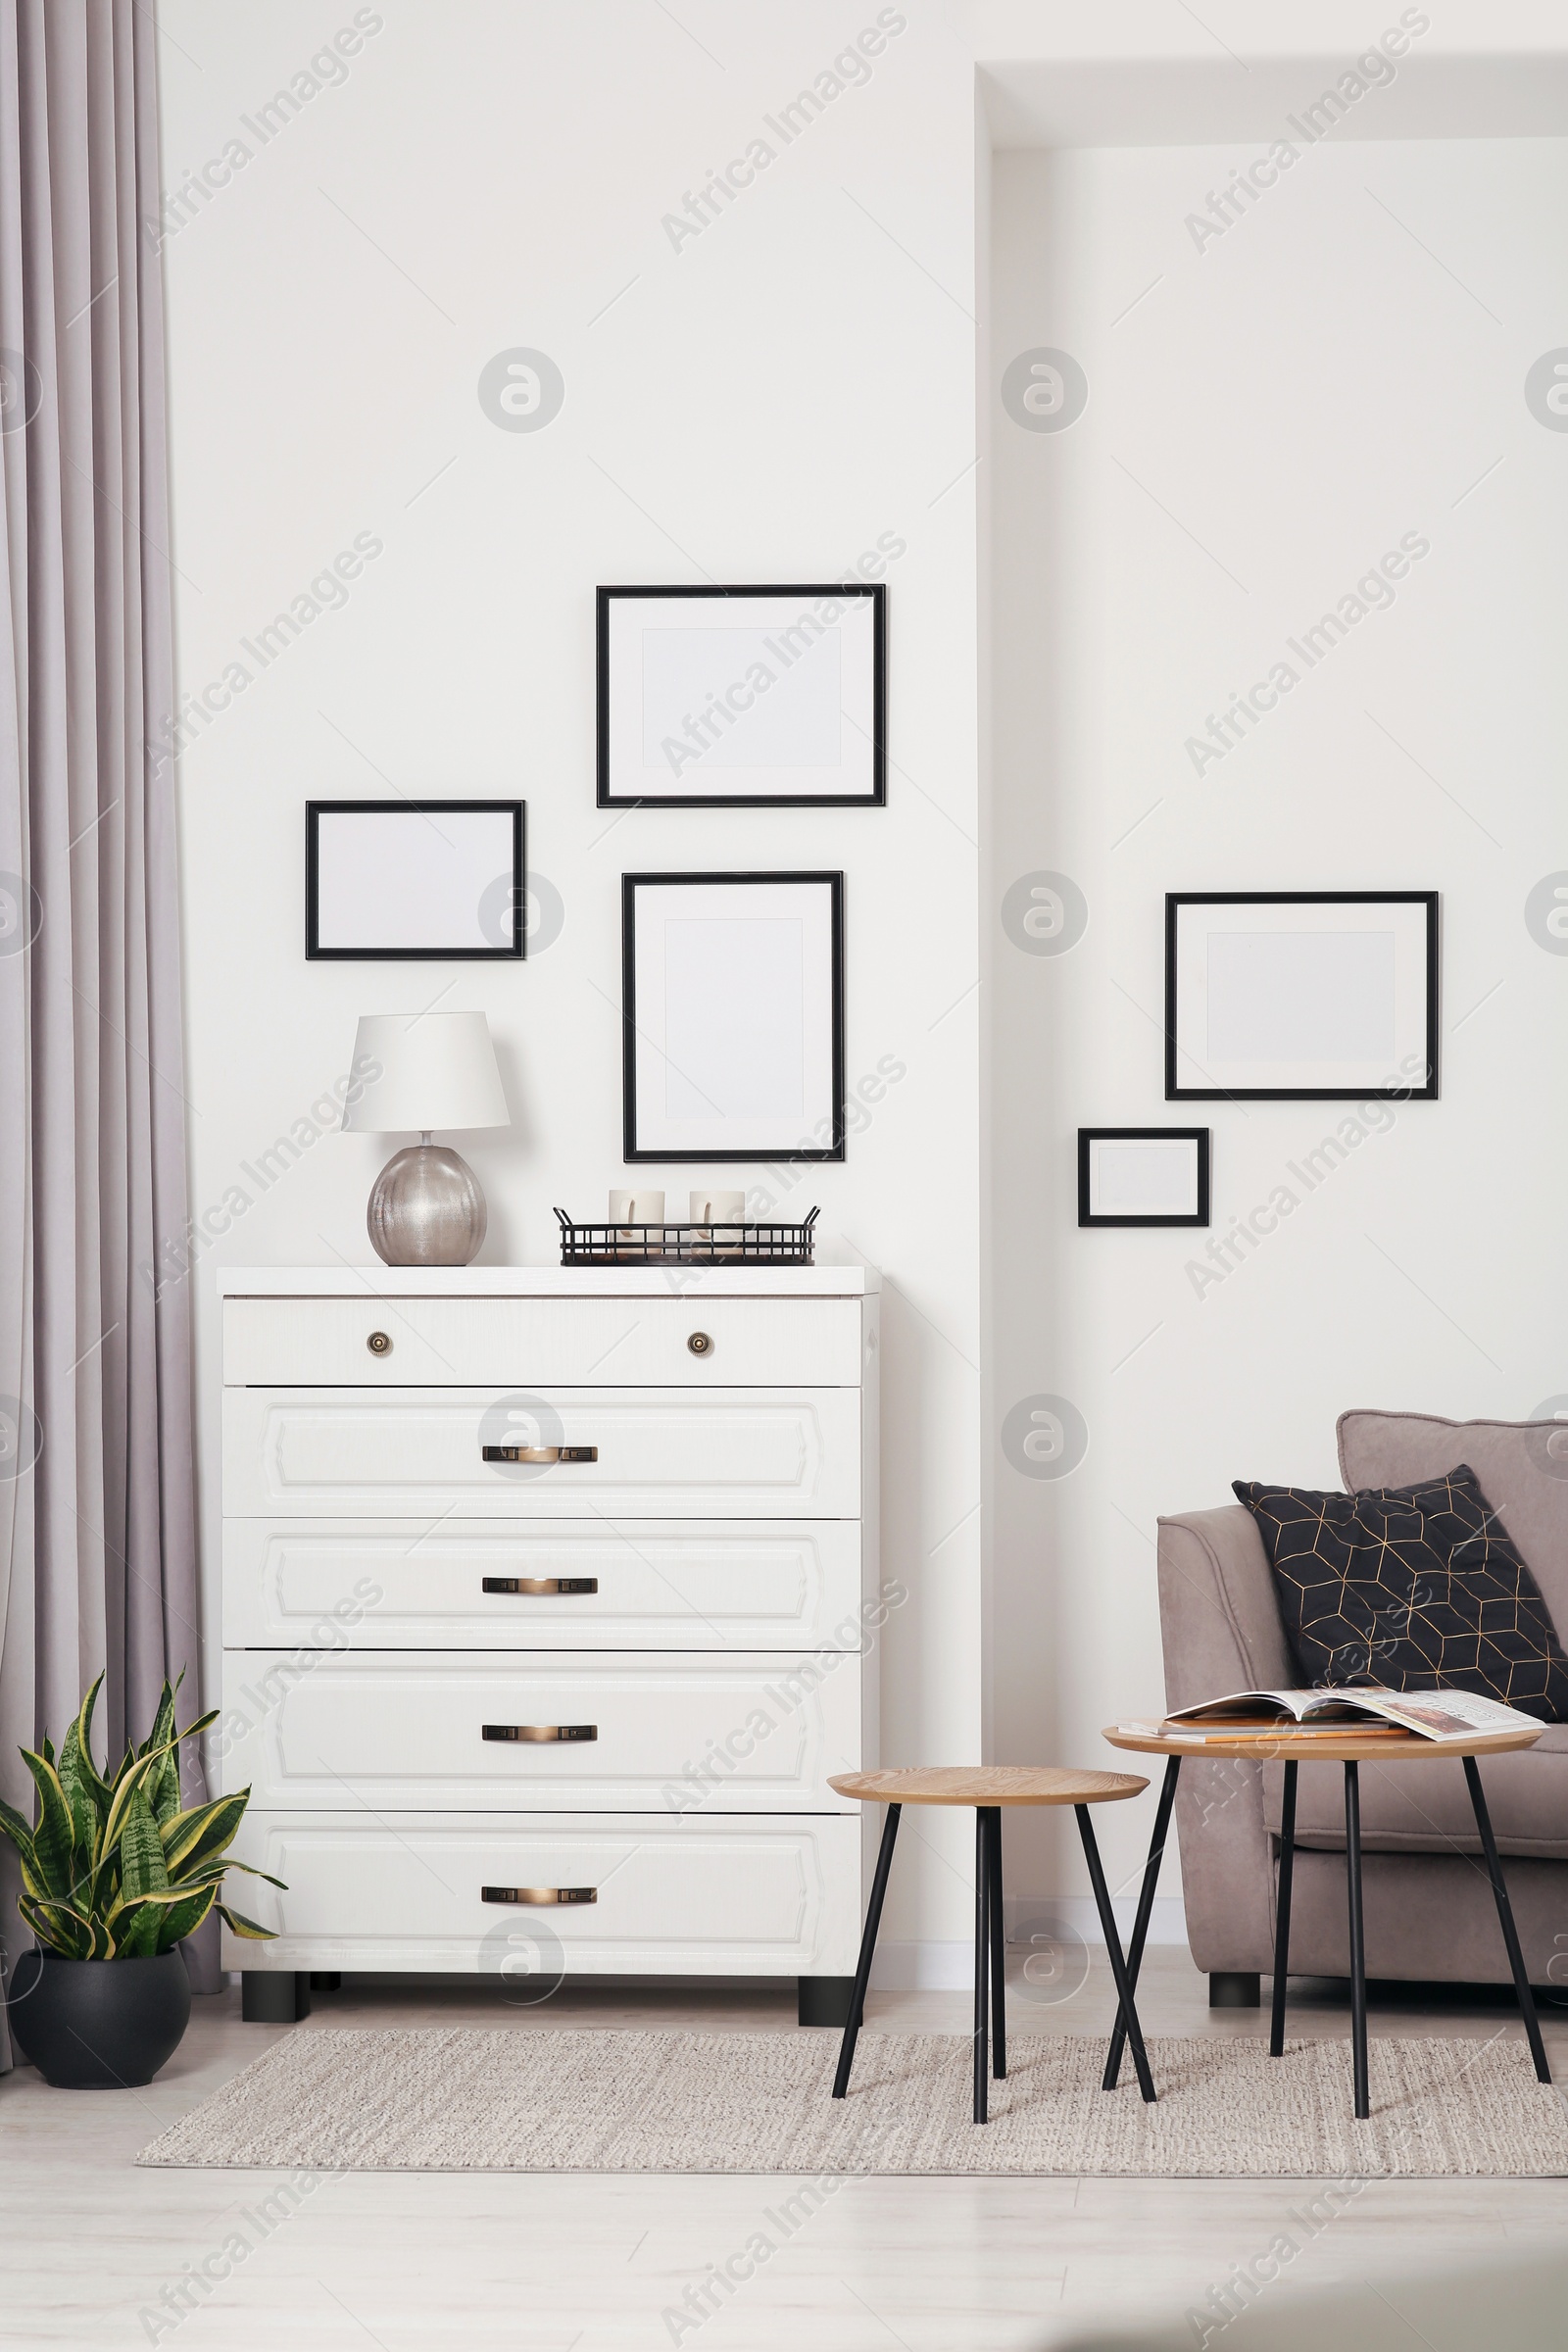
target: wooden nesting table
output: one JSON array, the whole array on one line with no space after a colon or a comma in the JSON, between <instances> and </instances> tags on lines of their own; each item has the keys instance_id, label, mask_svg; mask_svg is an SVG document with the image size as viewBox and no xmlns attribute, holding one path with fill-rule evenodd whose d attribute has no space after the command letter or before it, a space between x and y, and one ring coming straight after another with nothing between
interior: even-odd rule
<instances>
[{"instance_id":1,"label":"wooden nesting table","mask_svg":"<svg viewBox=\"0 0 1568 2352\"><path fill-rule=\"evenodd\" d=\"M1300 1761L1341 1761L1345 1769L1345 1819L1351 1992L1354 2114L1358 2120L1369 2116L1369 2094L1358 1769L1361 1762L1409 1763L1460 1758L1537 2076L1544 2083L1550 2079L1541 2031L1479 1772L1479 1756L1531 1747L1542 1730L1480 1735L1463 1742L1430 1740L1415 1735L1350 1730L1339 1737L1295 1726L1204 1727L1178 1736L1130 1724L1105 1728L1105 1740L1119 1749L1166 1756L1167 1761L1126 1965L1130 1992L1123 2013L1130 2014L1183 1757L1226 1757L1284 1762L1276 1919L1270 2056L1282 2057L1286 2008L1298 1768ZM1115 2083L1124 2027L1118 2018L1106 2072L1106 2086Z\"/></svg>"},{"instance_id":2,"label":"wooden nesting table","mask_svg":"<svg viewBox=\"0 0 1568 2352\"><path fill-rule=\"evenodd\" d=\"M1001 1816L1004 1806L1073 1805L1118 1996L1116 2056L1119 2064L1121 2036L1130 2041L1141 2093L1151 2103L1155 2095L1133 2000L1133 1986L1123 1955L1090 1816L1093 1804L1138 1796L1150 1784L1140 1776L1054 1767L990 1766L885 1770L833 1776L829 1785L843 1796L886 1805L887 1810L832 2096L843 2099L848 2088L901 1813L904 1805L973 1806L976 1817L974 1999L974 2122L987 2122L989 2077L1005 2078L1004 1947Z\"/></svg>"}]
</instances>

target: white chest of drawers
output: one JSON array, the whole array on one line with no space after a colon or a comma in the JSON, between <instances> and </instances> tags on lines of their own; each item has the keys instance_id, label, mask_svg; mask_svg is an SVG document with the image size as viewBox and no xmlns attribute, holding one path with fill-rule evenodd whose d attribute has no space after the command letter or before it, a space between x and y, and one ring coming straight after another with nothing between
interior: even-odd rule
<instances>
[{"instance_id":1,"label":"white chest of drawers","mask_svg":"<svg viewBox=\"0 0 1568 2352\"><path fill-rule=\"evenodd\" d=\"M904 1589L881 1579L877 1550L877 1280L862 1269L277 1269L223 1272L223 1690L218 1740L224 1788L252 1788L239 1855L286 1882L286 1893L250 1879L241 1906L278 1935L267 1944L224 1936L224 1965L245 1969L247 2015L292 2016L305 1971L798 1976L804 2019L828 2023L841 2011L855 1963L861 1911L862 1822L827 1778L875 1763L875 1635Z\"/></svg>"}]
</instances>

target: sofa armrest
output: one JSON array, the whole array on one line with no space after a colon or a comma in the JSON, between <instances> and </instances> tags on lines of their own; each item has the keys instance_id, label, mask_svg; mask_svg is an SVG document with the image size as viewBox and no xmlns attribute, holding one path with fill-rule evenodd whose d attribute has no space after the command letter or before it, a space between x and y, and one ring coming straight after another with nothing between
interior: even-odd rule
<instances>
[{"instance_id":1,"label":"sofa armrest","mask_svg":"<svg viewBox=\"0 0 1568 2352\"><path fill-rule=\"evenodd\" d=\"M1159 1520L1158 1576L1167 1706L1182 1706L1254 1688L1287 1687L1295 1682L1267 1557L1253 1515L1240 1504ZM1269 1972L1273 1966L1273 1848L1264 1825L1261 1766L1247 1759L1185 1759L1178 1788L1177 1820L1189 1943L1198 1966L1207 1972Z\"/></svg>"},{"instance_id":2,"label":"sofa armrest","mask_svg":"<svg viewBox=\"0 0 1568 2352\"><path fill-rule=\"evenodd\" d=\"M1241 1504L1159 1519L1158 1573L1167 1706L1178 1707L1223 1696L1232 1691L1295 1685L1296 1672L1290 1657L1265 1547L1252 1513Z\"/></svg>"}]
</instances>

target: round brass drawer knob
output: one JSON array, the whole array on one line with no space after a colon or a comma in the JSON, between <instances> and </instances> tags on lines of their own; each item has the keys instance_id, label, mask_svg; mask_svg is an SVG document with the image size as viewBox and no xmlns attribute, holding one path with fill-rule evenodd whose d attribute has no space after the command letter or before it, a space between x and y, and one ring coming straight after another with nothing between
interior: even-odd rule
<instances>
[{"instance_id":1,"label":"round brass drawer knob","mask_svg":"<svg viewBox=\"0 0 1568 2352\"><path fill-rule=\"evenodd\" d=\"M713 1342L710 1336L704 1332L698 1331L690 1335L687 1342L688 1350L697 1356L706 1356L712 1351Z\"/></svg>"},{"instance_id":2,"label":"round brass drawer knob","mask_svg":"<svg viewBox=\"0 0 1568 2352\"><path fill-rule=\"evenodd\" d=\"M389 1335L381 1331L374 1331L368 1336L367 1347L373 1355L382 1356L391 1351L392 1344Z\"/></svg>"}]
</instances>

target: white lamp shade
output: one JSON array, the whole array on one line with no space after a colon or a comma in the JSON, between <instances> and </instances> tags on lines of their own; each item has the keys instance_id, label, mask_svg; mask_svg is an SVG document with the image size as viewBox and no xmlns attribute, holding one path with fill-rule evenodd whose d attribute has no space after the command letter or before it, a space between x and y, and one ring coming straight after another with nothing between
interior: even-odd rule
<instances>
[{"instance_id":1,"label":"white lamp shade","mask_svg":"<svg viewBox=\"0 0 1568 2352\"><path fill-rule=\"evenodd\" d=\"M363 1015L358 1024L354 1066L355 1076L376 1069L379 1075L366 1075L359 1097L344 1103L343 1130L378 1133L420 1132L507 1126L511 1120L485 1014L478 1012Z\"/></svg>"}]
</instances>

